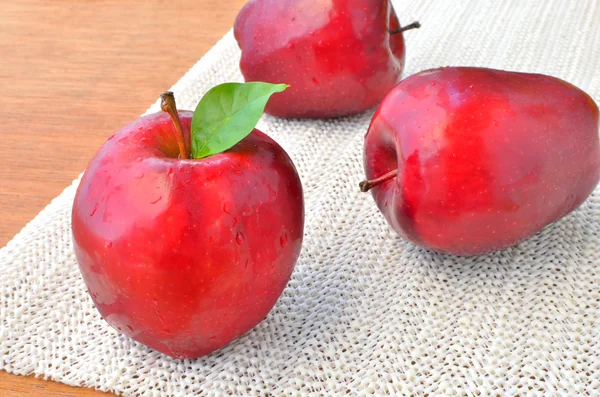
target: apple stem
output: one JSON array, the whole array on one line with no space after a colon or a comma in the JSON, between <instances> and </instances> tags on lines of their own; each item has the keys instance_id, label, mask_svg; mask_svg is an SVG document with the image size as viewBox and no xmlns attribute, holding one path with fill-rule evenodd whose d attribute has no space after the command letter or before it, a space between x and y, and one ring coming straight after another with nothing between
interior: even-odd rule
<instances>
[{"instance_id":1,"label":"apple stem","mask_svg":"<svg viewBox=\"0 0 600 397\"><path fill-rule=\"evenodd\" d=\"M391 30L390 29L389 34L392 35L398 34L412 29L420 28L421 26L421 24L417 21L415 21L415 22L395 30Z\"/></svg>"},{"instance_id":2,"label":"apple stem","mask_svg":"<svg viewBox=\"0 0 600 397\"><path fill-rule=\"evenodd\" d=\"M398 169L391 171L378 178L371 180L366 180L361 182L359 186L360 186L361 193L362 192L367 192L374 187L378 185L396 177L398 173Z\"/></svg>"},{"instance_id":3,"label":"apple stem","mask_svg":"<svg viewBox=\"0 0 600 397\"><path fill-rule=\"evenodd\" d=\"M180 119L178 113L174 96L172 92L168 91L161 94L161 110L169 114L175 126L177 132L176 137L179 148L180 154L180 158L190 158L189 152L186 145Z\"/></svg>"}]
</instances>

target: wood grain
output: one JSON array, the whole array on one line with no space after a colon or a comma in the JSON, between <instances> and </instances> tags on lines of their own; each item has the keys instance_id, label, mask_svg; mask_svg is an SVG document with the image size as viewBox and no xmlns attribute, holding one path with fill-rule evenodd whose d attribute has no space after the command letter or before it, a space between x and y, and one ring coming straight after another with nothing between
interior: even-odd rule
<instances>
[{"instance_id":1,"label":"wood grain","mask_svg":"<svg viewBox=\"0 0 600 397\"><path fill-rule=\"evenodd\" d=\"M26 0L14 1L0 0L0 246L4 246L18 231L82 172L91 157L106 138L124 124L138 117L165 90L178 80L232 26L235 16L246 0L93 0L78 2L70 0ZM29 377L20 377L0 372L0 397L33 396L93 396L108 395L90 389L74 388Z\"/></svg>"}]
</instances>

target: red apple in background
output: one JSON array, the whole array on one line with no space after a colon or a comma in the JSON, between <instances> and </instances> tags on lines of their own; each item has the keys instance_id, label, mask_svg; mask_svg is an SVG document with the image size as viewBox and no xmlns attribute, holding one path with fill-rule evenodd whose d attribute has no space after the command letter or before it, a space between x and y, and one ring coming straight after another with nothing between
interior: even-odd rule
<instances>
[{"instance_id":1,"label":"red apple in background","mask_svg":"<svg viewBox=\"0 0 600 397\"><path fill-rule=\"evenodd\" d=\"M72 227L75 251L83 277L94 302L103 317L115 328L138 341L173 357L184 358L199 357L223 346L246 332L263 320L278 299L290 277L301 249L304 219L302 186L294 165L284 150L268 136L253 128L260 115L249 125L246 137L229 149L200 159L189 158L192 111L176 112L172 96L163 97L163 112L145 116L122 128L103 145L89 165L77 190L72 213ZM200 118L218 117L218 109L208 109ZM196 152L215 143L207 141L196 147Z\"/></svg>"},{"instance_id":2,"label":"red apple in background","mask_svg":"<svg viewBox=\"0 0 600 397\"><path fill-rule=\"evenodd\" d=\"M597 106L587 94L570 84L549 76L464 67L454 67L421 72L402 81L384 100L376 112L365 139L364 158L367 180L361 184L362 191L371 190L377 205L392 227L402 236L420 246L443 252L462 255L482 254L514 245L579 207L594 189L600 178L599 114Z\"/></svg>"},{"instance_id":3,"label":"red apple in background","mask_svg":"<svg viewBox=\"0 0 600 397\"><path fill-rule=\"evenodd\" d=\"M266 107L267 113L283 117L334 117L356 113L375 107L395 85L401 77L405 58L405 46L402 32L421 25L417 23L401 28L389 0L333 0L325 1L303 0L252 0L240 12L235 22L234 33L242 52L240 67L246 81L266 81L274 83L284 81L290 85L290 89L272 99Z\"/></svg>"}]
</instances>

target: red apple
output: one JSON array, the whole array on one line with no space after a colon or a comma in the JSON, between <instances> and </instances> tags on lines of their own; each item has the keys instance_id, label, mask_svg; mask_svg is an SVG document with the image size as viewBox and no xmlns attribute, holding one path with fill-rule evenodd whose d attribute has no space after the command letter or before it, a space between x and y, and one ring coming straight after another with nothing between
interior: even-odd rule
<instances>
[{"instance_id":1,"label":"red apple","mask_svg":"<svg viewBox=\"0 0 600 397\"><path fill-rule=\"evenodd\" d=\"M199 357L223 346L245 333L265 318L286 286L301 250L304 217L302 187L294 165L284 150L266 135L256 129L229 150L200 159L188 159L192 111L175 112L171 100L165 100L164 109L180 119L184 141L169 114L164 112L148 115L125 126L104 144L90 163L77 190L72 213L72 228L75 251L83 277L94 302L103 317L116 329L138 341L173 357L184 358Z\"/></svg>"},{"instance_id":2,"label":"red apple","mask_svg":"<svg viewBox=\"0 0 600 397\"><path fill-rule=\"evenodd\" d=\"M284 81L290 84L290 89L272 99L266 107L267 113L283 117L334 117L360 112L376 106L400 79L405 59L405 47L402 32L420 25L415 23L400 29L398 20L388 0L337 0L325 1L303 0L254 0L248 2L239 14L235 22L234 33L242 52L240 67L246 81L266 81L274 83Z\"/></svg>"},{"instance_id":3,"label":"red apple","mask_svg":"<svg viewBox=\"0 0 600 397\"><path fill-rule=\"evenodd\" d=\"M363 191L371 189L377 205L392 227L403 237L422 247L443 252L462 255L482 254L514 245L579 207L595 188L600 178L599 112L597 106L587 94L570 84L549 76L475 68L454 67L421 72L402 81L384 100L375 114L365 139L364 158L367 181L362 184Z\"/></svg>"}]
</instances>

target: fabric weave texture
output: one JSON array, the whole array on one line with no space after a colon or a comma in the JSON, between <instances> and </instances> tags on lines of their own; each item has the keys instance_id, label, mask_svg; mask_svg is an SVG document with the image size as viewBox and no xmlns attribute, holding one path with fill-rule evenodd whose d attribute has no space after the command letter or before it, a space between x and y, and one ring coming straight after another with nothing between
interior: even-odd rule
<instances>
[{"instance_id":1,"label":"fabric weave texture","mask_svg":"<svg viewBox=\"0 0 600 397\"><path fill-rule=\"evenodd\" d=\"M0 251L0 369L16 374L33 374L72 385L97 388L126 396L359 395L498 396L600 396L600 188L578 210L515 247L485 256L466 258L428 252L400 239L388 226L369 195L360 193L357 184L363 178L362 157L363 138L373 111L351 117L322 120L286 120L264 115L258 127L279 142L294 160L304 185L306 205L306 232L302 255L286 290L268 317L249 333L212 355L196 360L174 360L120 335L103 321L87 293L74 256L70 230L70 213L77 181L57 198ZM577 85L600 103L600 2L552 0L458 1L395 1L397 12L404 24L419 19L423 28L405 33L408 48L405 77L425 69L443 66L480 66L553 75ZM238 65L240 55L231 31L173 87L179 109L193 109L203 94L215 84L242 80ZM157 101L147 112L160 111Z\"/></svg>"}]
</instances>

